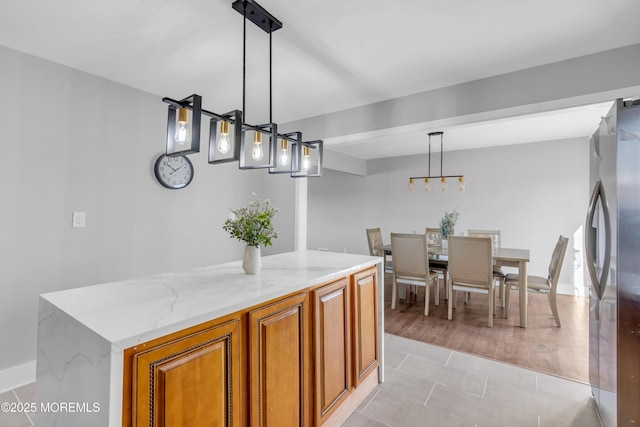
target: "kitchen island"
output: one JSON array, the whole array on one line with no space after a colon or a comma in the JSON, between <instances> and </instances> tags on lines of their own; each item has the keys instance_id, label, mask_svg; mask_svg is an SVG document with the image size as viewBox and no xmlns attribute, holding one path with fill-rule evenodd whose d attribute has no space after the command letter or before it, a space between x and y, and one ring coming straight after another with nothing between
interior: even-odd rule
<instances>
[{"instance_id":1,"label":"kitchen island","mask_svg":"<svg viewBox=\"0 0 640 427\"><path fill-rule=\"evenodd\" d=\"M340 409L356 396L358 387L377 374L376 380L382 380L383 275L381 258L350 254L310 251L299 251L263 257L261 273L253 276L244 274L240 261L137 279L85 287L41 295L39 310L36 396L40 410L35 423L39 426L108 426L191 425L213 423L230 426L267 425L318 425L336 422Z\"/></svg>"}]
</instances>

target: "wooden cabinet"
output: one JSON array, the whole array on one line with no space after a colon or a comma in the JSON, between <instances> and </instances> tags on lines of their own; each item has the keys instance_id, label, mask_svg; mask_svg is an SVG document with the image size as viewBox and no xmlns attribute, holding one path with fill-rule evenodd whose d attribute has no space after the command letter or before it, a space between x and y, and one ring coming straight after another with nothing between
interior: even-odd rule
<instances>
[{"instance_id":1,"label":"wooden cabinet","mask_svg":"<svg viewBox=\"0 0 640 427\"><path fill-rule=\"evenodd\" d=\"M132 425L138 427L223 426L240 426L240 388L239 373L240 363L239 318L222 324L157 345L142 345L133 351L141 350L133 355L132 403Z\"/></svg>"},{"instance_id":2,"label":"wooden cabinet","mask_svg":"<svg viewBox=\"0 0 640 427\"><path fill-rule=\"evenodd\" d=\"M123 427L249 426L254 427L305 427L341 423L366 395L370 383L354 390L379 365L378 286L377 269L373 267L324 285L315 287L219 318L125 350L124 367Z\"/></svg>"},{"instance_id":3,"label":"wooden cabinet","mask_svg":"<svg viewBox=\"0 0 640 427\"><path fill-rule=\"evenodd\" d=\"M276 427L305 427L310 425L310 353L308 300L307 292L270 304L249 312L250 394L250 425L257 427L267 426Z\"/></svg>"},{"instance_id":4,"label":"wooden cabinet","mask_svg":"<svg viewBox=\"0 0 640 427\"><path fill-rule=\"evenodd\" d=\"M350 394L352 374L351 369L351 358L350 289L349 278L344 278L336 282L324 286L313 291L313 318L314 370L314 413L315 425L319 426L340 404Z\"/></svg>"},{"instance_id":5,"label":"wooden cabinet","mask_svg":"<svg viewBox=\"0 0 640 427\"><path fill-rule=\"evenodd\" d=\"M370 268L351 276L352 286L352 312L353 334L354 386L358 386L368 373L379 365L379 341L380 337L378 333L378 281L376 268Z\"/></svg>"}]
</instances>

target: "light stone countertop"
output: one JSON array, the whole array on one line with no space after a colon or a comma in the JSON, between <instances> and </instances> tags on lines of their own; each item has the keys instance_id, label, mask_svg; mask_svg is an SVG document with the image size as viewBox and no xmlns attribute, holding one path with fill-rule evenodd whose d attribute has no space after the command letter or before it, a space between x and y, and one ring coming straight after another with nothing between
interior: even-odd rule
<instances>
[{"instance_id":1,"label":"light stone countertop","mask_svg":"<svg viewBox=\"0 0 640 427\"><path fill-rule=\"evenodd\" d=\"M182 272L164 274L55 292L40 296L114 345L122 349L184 329L288 294L303 289L330 281L380 263L382 258L359 255L305 250L262 257L262 270L255 276L244 274L240 261L194 269Z\"/></svg>"}]
</instances>

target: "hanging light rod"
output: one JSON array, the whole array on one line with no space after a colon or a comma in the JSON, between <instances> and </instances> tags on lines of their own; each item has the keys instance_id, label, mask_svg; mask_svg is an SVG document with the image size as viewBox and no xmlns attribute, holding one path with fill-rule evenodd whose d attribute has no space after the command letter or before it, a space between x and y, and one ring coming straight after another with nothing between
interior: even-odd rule
<instances>
[{"instance_id":1,"label":"hanging light rod","mask_svg":"<svg viewBox=\"0 0 640 427\"><path fill-rule=\"evenodd\" d=\"M428 133L429 142L428 149L428 165L427 176L414 176L409 178L409 184L408 188L410 192L414 190L414 184L415 180L424 180L424 191L430 191L430 179L439 179L441 184L441 191L447 191L447 185L446 178L458 178L458 191L465 191L465 183L463 175L443 175L443 159L444 155L443 144L443 136L444 132L440 131L436 132L432 132ZM440 153L440 175L431 175L430 169L431 161L431 137L440 136L440 142L441 146Z\"/></svg>"}]
</instances>

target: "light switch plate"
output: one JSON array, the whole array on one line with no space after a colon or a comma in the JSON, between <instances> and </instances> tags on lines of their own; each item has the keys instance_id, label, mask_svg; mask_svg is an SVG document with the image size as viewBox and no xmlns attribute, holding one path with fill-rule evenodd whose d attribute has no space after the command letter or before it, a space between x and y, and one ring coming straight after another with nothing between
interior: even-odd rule
<instances>
[{"instance_id":1,"label":"light switch plate","mask_svg":"<svg viewBox=\"0 0 640 427\"><path fill-rule=\"evenodd\" d=\"M86 217L86 213L84 212L73 212L72 219L72 227L75 228L84 228L85 226Z\"/></svg>"}]
</instances>

